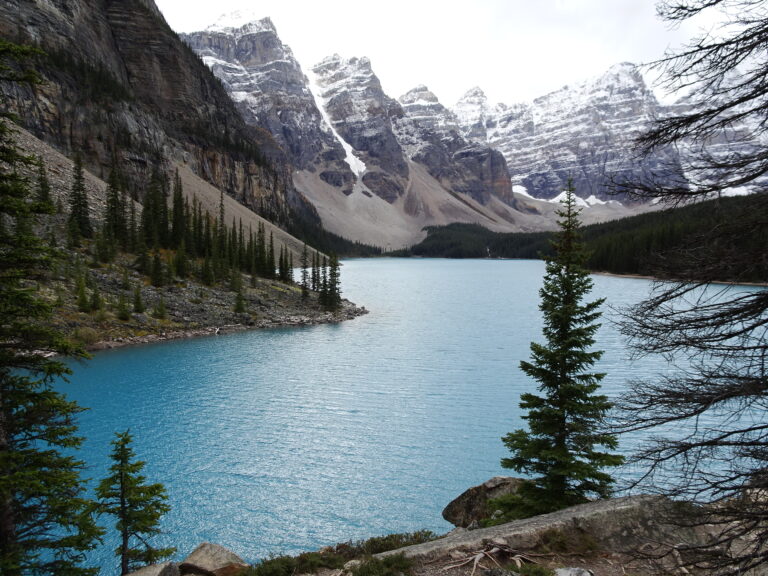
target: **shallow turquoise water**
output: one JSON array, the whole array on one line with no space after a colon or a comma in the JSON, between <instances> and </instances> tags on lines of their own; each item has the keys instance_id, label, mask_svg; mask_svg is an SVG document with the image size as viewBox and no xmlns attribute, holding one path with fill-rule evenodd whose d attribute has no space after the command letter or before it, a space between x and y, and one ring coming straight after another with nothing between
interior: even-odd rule
<instances>
[{"instance_id":1,"label":"shallow turquoise water","mask_svg":"<svg viewBox=\"0 0 768 576\"><path fill-rule=\"evenodd\" d=\"M498 465L505 452L499 437L520 426L518 395L533 386L518 369L519 360L528 358L530 341L540 339L538 293L544 268L540 261L376 259L344 261L342 276L344 296L370 310L370 314L342 324L234 334L100 352L85 364L75 366L75 373L61 389L90 410L81 417L81 433L88 438L80 456L88 463L91 478L103 477L113 432L130 428L138 457L147 461L147 477L166 485L173 510L164 517L164 529L171 535L157 543L175 545L183 557L200 541L216 541L251 561L273 554L295 552L351 539L428 528L441 533L452 527L439 516L442 508L465 488L506 472ZM608 373L603 389L614 395L629 378L663 369L652 362L631 365L607 314L598 338L605 355L598 368ZM635 302L645 296L651 284L643 280L595 276L594 297L606 296L611 307ZM90 560L115 574L110 540Z\"/></svg>"}]
</instances>

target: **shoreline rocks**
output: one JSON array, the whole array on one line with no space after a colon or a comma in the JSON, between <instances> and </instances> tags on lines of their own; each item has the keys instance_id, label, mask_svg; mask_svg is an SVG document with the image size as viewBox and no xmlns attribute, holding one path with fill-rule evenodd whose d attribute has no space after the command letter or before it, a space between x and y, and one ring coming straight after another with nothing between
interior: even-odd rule
<instances>
[{"instance_id":1,"label":"shoreline rocks","mask_svg":"<svg viewBox=\"0 0 768 576\"><path fill-rule=\"evenodd\" d=\"M264 318L248 324L225 324L186 329L172 330L132 337L119 337L109 340L101 340L85 347L90 352L146 344L155 343L173 340L213 336L245 331L320 325L325 324L332 324L354 319L370 312L363 306L359 307L345 300L341 310L334 312L323 312L316 315L302 314L285 315L274 318Z\"/></svg>"},{"instance_id":2,"label":"shoreline rocks","mask_svg":"<svg viewBox=\"0 0 768 576\"><path fill-rule=\"evenodd\" d=\"M491 516L494 510L488 510L488 501L517 492L524 480L519 478L496 476L481 484L468 489L448 504L442 512L442 518L460 528L470 528L477 527L480 521Z\"/></svg>"}]
</instances>

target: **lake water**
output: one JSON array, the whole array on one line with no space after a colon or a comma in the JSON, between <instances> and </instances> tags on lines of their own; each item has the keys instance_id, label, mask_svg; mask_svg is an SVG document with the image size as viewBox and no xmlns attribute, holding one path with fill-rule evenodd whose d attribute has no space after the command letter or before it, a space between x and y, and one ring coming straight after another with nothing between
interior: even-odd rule
<instances>
[{"instance_id":1,"label":"lake water","mask_svg":"<svg viewBox=\"0 0 768 576\"><path fill-rule=\"evenodd\" d=\"M545 266L539 261L375 259L344 261L342 277L343 296L371 310L369 315L336 325L249 332L100 352L85 364L74 366L75 374L60 388L90 411L82 415L80 431L87 439L80 456L89 464L88 476L101 479L108 465L109 444L115 431L132 430L137 457L146 461L149 481L165 483L172 508L162 523L169 535L157 543L177 546L181 558L201 541L214 541L235 551L248 561L386 533L429 529L442 533L452 528L440 515L442 508L462 491L495 475L509 475L498 463L506 454L500 436L523 425L518 408L519 394L535 386L518 369L519 360L528 358L530 341L541 341L538 293ZM630 379L664 368L647 361L642 365L629 364L621 339L610 325L607 310L597 343L606 352L597 369L607 372L603 390L613 395ZM644 280L595 276L594 298L606 296L611 307L629 304L644 298L651 284ZM113 536L90 560L108 574L116 573Z\"/></svg>"}]
</instances>

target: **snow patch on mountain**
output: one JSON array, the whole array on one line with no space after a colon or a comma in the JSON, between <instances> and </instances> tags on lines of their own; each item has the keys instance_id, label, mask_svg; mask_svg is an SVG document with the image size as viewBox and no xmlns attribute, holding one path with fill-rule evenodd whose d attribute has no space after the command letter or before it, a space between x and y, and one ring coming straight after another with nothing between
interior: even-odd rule
<instances>
[{"instance_id":1,"label":"snow patch on mountain","mask_svg":"<svg viewBox=\"0 0 768 576\"><path fill-rule=\"evenodd\" d=\"M590 204L585 200L577 195L573 195L576 207L586 208L590 208ZM568 192L564 191L555 197L549 200L549 202L554 204L558 204L564 201Z\"/></svg>"},{"instance_id":2,"label":"snow patch on mountain","mask_svg":"<svg viewBox=\"0 0 768 576\"><path fill-rule=\"evenodd\" d=\"M205 29L208 32L221 32L234 33L236 37L248 34L252 34L267 31L267 32L276 33L276 28L269 17L263 17L263 13L259 15L254 9L243 9L223 14L212 24Z\"/></svg>"},{"instance_id":3,"label":"snow patch on mountain","mask_svg":"<svg viewBox=\"0 0 768 576\"><path fill-rule=\"evenodd\" d=\"M308 87L314 98L317 107L321 114L324 121L323 128L327 128L333 136L341 145L345 152L345 161L348 165L355 176L357 181L355 187L362 186L360 182L361 177L367 170L366 164L354 154L354 150L350 144L345 140L341 136L336 130L330 117L326 109L326 101L323 95L323 91L318 83L316 74L311 70L307 75L308 81Z\"/></svg>"}]
</instances>

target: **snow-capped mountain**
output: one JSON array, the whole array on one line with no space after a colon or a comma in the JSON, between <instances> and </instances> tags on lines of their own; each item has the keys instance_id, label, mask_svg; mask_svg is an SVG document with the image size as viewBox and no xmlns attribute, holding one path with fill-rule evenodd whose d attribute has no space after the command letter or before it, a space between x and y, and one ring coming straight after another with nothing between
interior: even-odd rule
<instances>
[{"instance_id":1,"label":"snow-capped mountain","mask_svg":"<svg viewBox=\"0 0 768 576\"><path fill-rule=\"evenodd\" d=\"M239 23L244 15L235 13L223 17L204 31L183 35L183 39L199 54L205 63L223 83L246 120L269 131L290 155L297 168L319 167L325 179L338 183L349 193L352 189L353 175L344 160L345 154L342 144L327 126L311 92L305 75L290 48L281 42L270 18Z\"/></svg>"},{"instance_id":2,"label":"snow-capped mountain","mask_svg":"<svg viewBox=\"0 0 768 576\"><path fill-rule=\"evenodd\" d=\"M409 171L403 151L393 131L393 121L403 115L403 110L397 102L385 94L377 77L373 72L370 61L366 58L344 58L334 55L323 60L312 68L320 99L334 130L349 144L366 167L362 177L362 183L377 196L391 203L403 195L408 181Z\"/></svg>"},{"instance_id":3,"label":"snow-capped mountain","mask_svg":"<svg viewBox=\"0 0 768 576\"><path fill-rule=\"evenodd\" d=\"M625 63L614 66L601 76L573 86L568 86L526 104L489 106L485 96L479 88L472 89L458 102L453 111L466 137L487 143L502 152L507 161L513 185L524 186L533 197L554 199L562 190L571 177L577 193L582 199L591 196L602 200L610 199L611 180L633 179L645 173L669 170L680 174L679 159L672 148L660 152L653 157L638 160L633 153L633 141L663 110L634 65Z\"/></svg>"},{"instance_id":4,"label":"snow-capped mountain","mask_svg":"<svg viewBox=\"0 0 768 576\"><path fill-rule=\"evenodd\" d=\"M553 228L555 205L513 192L507 162L487 132L492 125L483 114L476 115L470 102L455 113L444 106L425 86L418 87L396 100L385 94L369 60L332 55L304 72L289 47L281 42L272 22L268 19L244 21L238 14L225 17L204 31L182 36L186 42L198 53L230 93L247 122L267 130L294 161L293 184L313 203L327 229L352 239L392 247L413 243L424 236L423 227L458 222L476 223L504 232ZM595 206L584 221L606 219L627 213L623 206ZM468 117L476 127L467 131ZM476 101L482 103L482 94L476 90Z\"/></svg>"},{"instance_id":5,"label":"snow-capped mountain","mask_svg":"<svg viewBox=\"0 0 768 576\"><path fill-rule=\"evenodd\" d=\"M505 160L501 154L486 144L465 139L461 133L458 121L454 114L442 105L434 94L422 85L411 90L399 99L405 115L396 122L395 130L401 144L411 159L426 166L431 175L450 189L470 196L483 205L488 204L494 196L513 207L515 203Z\"/></svg>"}]
</instances>

